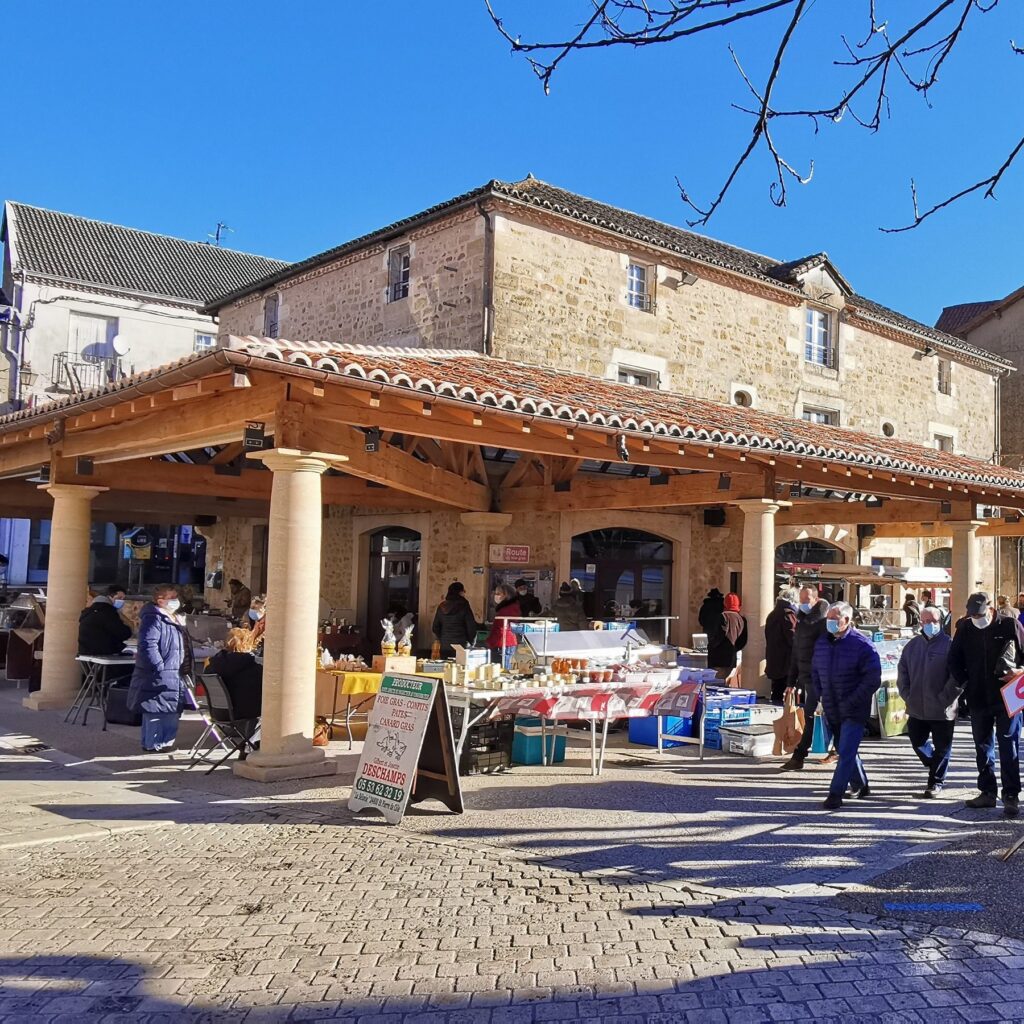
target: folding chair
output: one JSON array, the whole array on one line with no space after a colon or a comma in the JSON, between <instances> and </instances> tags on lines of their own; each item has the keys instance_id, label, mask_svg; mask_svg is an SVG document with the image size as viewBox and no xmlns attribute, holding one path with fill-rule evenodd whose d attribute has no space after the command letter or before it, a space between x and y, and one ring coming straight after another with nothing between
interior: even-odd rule
<instances>
[{"instance_id":1,"label":"folding chair","mask_svg":"<svg viewBox=\"0 0 1024 1024\"><path fill-rule=\"evenodd\" d=\"M212 764L206 774L210 773L226 761L234 753L241 755L256 749L249 737L242 730L242 720L236 719L229 692L218 674L204 674L201 678L206 694L207 708L212 722L221 735L223 744L230 749L217 761L212 761L212 747L199 760Z\"/></svg>"}]
</instances>

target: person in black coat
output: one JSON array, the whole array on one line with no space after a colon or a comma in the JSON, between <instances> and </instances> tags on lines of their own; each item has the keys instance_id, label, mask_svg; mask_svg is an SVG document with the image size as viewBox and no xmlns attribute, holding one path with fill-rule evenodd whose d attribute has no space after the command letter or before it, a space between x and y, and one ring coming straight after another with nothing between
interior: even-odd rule
<instances>
[{"instance_id":1,"label":"person in black coat","mask_svg":"<svg viewBox=\"0 0 1024 1024\"><path fill-rule=\"evenodd\" d=\"M718 588L712 588L706 596L698 613L698 620L703 632L709 636L720 620L721 614L724 610L724 596Z\"/></svg>"},{"instance_id":2,"label":"person in black coat","mask_svg":"<svg viewBox=\"0 0 1024 1024\"><path fill-rule=\"evenodd\" d=\"M795 607L798 600L797 590L787 587L781 591L774 608L767 616L764 627L766 643L766 674L771 682L771 701L777 705L782 702L789 676L794 637L797 621Z\"/></svg>"},{"instance_id":3,"label":"person in black coat","mask_svg":"<svg viewBox=\"0 0 1024 1024\"><path fill-rule=\"evenodd\" d=\"M998 787L995 771L996 751L998 746L1004 817L1015 818L1019 815L1021 715L1008 716L1000 691L1008 675L1024 664L1020 625L1016 619L994 617L987 595L979 592L971 595L967 603L967 616L958 622L949 653L949 672L956 682L964 687L971 718L972 736L975 744L979 795L965 802L971 809L996 807Z\"/></svg>"},{"instance_id":4,"label":"person in black coat","mask_svg":"<svg viewBox=\"0 0 1024 1024\"><path fill-rule=\"evenodd\" d=\"M457 581L449 585L445 599L437 606L432 623L432 633L440 644L440 653L443 658L454 657L454 645L471 646L475 640L478 625L465 594L464 585Z\"/></svg>"},{"instance_id":5,"label":"person in black coat","mask_svg":"<svg viewBox=\"0 0 1024 1024\"><path fill-rule=\"evenodd\" d=\"M85 655L110 656L121 654L126 640L131 636L131 628L121 617L119 613L124 604L125 593L121 587L113 586L104 594L95 597L88 607L81 613L79 621L78 654Z\"/></svg>"},{"instance_id":6,"label":"person in black coat","mask_svg":"<svg viewBox=\"0 0 1024 1024\"><path fill-rule=\"evenodd\" d=\"M221 678L229 694L236 723L243 734L249 739L254 734L259 724L262 702L263 668L255 659L251 649L252 632L241 628L233 628L228 632L223 649L209 659L207 670Z\"/></svg>"},{"instance_id":7,"label":"person in black coat","mask_svg":"<svg viewBox=\"0 0 1024 1024\"><path fill-rule=\"evenodd\" d=\"M123 589L116 585L109 588L106 593L96 597L80 615L78 637L78 651L79 655L116 656L123 652L125 643L131 635L131 627L120 617L120 610L124 604L125 594ZM112 681L130 676L133 668L127 665L123 667L111 667L107 670L106 679Z\"/></svg>"},{"instance_id":8,"label":"person in black coat","mask_svg":"<svg viewBox=\"0 0 1024 1024\"><path fill-rule=\"evenodd\" d=\"M728 679L736 669L738 661L738 653L746 646L748 639L748 629L746 619L740 612L740 603L738 595L730 593L723 599L723 610L712 623L708 635L708 645L707 666L717 670L719 678Z\"/></svg>"},{"instance_id":9,"label":"person in black coat","mask_svg":"<svg viewBox=\"0 0 1024 1024\"><path fill-rule=\"evenodd\" d=\"M524 617L533 617L542 615L542 605L539 599L530 591L528 582L524 579L518 579L515 584L515 589L519 604L520 610L520 614Z\"/></svg>"},{"instance_id":10,"label":"person in black coat","mask_svg":"<svg viewBox=\"0 0 1024 1024\"><path fill-rule=\"evenodd\" d=\"M802 770L813 740L814 717L820 703L820 697L813 683L811 672L811 664L817 640L826 633L826 620L829 604L818 596L818 588L812 584L801 587L799 594L799 605L791 658L788 686L802 690L805 721L803 736L789 759L781 767L782 771ZM826 741L831 744L831 736L825 721Z\"/></svg>"}]
</instances>

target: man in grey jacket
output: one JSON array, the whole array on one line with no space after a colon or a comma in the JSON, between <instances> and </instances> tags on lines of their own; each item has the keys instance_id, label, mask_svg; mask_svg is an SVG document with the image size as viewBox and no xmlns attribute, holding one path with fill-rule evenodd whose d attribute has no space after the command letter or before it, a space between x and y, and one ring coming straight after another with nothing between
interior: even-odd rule
<instances>
[{"instance_id":1,"label":"man in grey jacket","mask_svg":"<svg viewBox=\"0 0 1024 1024\"><path fill-rule=\"evenodd\" d=\"M928 605L921 613L922 631L905 646L898 665L897 682L899 693L906 703L908 714L908 734L916 754L928 771L928 784L922 796L930 799L938 796L942 789L950 760L958 700L962 687L950 676L948 658L952 642L950 637L942 631L942 616L937 608Z\"/></svg>"}]
</instances>

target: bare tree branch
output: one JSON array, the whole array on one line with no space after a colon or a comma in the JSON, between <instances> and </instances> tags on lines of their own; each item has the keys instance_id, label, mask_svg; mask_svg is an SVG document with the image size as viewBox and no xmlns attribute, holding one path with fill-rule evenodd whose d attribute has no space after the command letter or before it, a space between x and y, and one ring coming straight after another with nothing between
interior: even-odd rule
<instances>
[{"instance_id":1,"label":"bare tree branch","mask_svg":"<svg viewBox=\"0 0 1024 1024\"><path fill-rule=\"evenodd\" d=\"M850 74L831 101L822 96L803 108L780 108L773 103L791 45L813 0L587 0L589 13L576 30L562 39L526 41L508 31L492 5L498 0L484 0L492 21L515 53L523 55L548 93L553 77L569 57L578 52L617 46L643 47L680 41L705 33L721 32L757 17L768 24L785 11L788 16L763 84L755 83L746 72L734 47L728 47L735 68L755 102L750 106L732 105L753 119L749 135L713 200L702 206L693 199L677 177L681 198L700 216L689 225L705 225L725 199L741 170L760 149L767 153L774 169L768 197L777 207L786 205L788 181L807 184L813 176L813 160L807 175L801 175L776 144L771 125L781 120L808 119L818 134L822 124L839 124L847 114L861 127L876 133L891 112L890 88L901 81L931 107L931 92L974 21L995 9L1001 0L933 0L915 22L899 29L880 17L880 0L862 0L864 7L847 0L845 9L866 10L868 25L862 39L839 34L843 54L832 61L834 67ZM988 199L1022 149L1018 144L994 174L960 190L922 213L918 208L916 184L912 186L913 222L903 227L884 230L905 231L962 198L979 191ZM1011 53L1024 54L1024 48L1010 41ZM870 104L863 115L856 110L865 100ZM904 5L896 3L895 9L902 15Z\"/></svg>"}]
</instances>

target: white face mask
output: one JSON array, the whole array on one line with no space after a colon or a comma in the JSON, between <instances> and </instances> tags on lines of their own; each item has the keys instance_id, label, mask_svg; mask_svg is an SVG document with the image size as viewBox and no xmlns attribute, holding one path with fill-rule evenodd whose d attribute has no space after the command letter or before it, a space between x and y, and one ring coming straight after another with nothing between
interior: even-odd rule
<instances>
[{"instance_id":1,"label":"white face mask","mask_svg":"<svg viewBox=\"0 0 1024 1024\"><path fill-rule=\"evenodd\" d=\"M976 616L972 617L973 624L979 629L985 629L989 624L989 618L984 615L982 616Z\"/></svg>"},{"instance_id":2,"label":"white face mask","mask_svg":"<svg viewBox=\"0 0 1024 1024\"><path fill-rule=\"evenodd\" d=\"M164 607L166 611L172 614L176 613L180 607L180 601L178 598L174 598L167 601Z\"/></svg>"}]
</instances>

